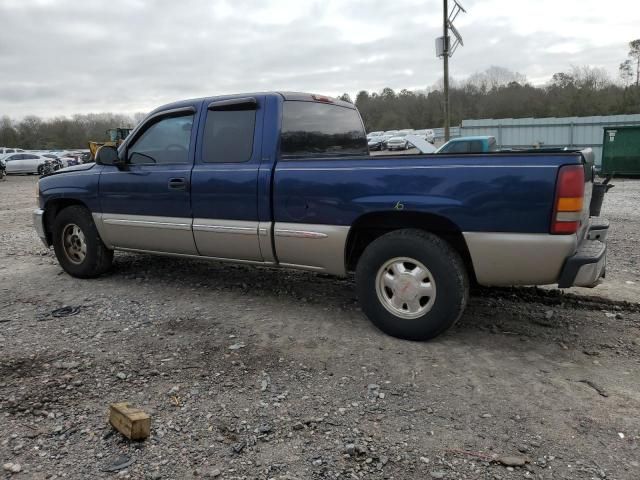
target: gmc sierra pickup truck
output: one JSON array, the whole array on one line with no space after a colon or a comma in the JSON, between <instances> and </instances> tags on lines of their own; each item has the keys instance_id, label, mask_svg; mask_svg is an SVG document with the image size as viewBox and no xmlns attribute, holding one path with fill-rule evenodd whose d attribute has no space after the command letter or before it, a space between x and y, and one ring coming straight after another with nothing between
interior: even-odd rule
<instances>
[{"instance_id":1,"label":"gmc sierra pickup truck","mask_svg":"<svg viewBox=\"0 0 640 480\"><path fill-rule=\"evenodd\" d=\"M52 246L63 269L75 278L95 277L110 269L114 249L303 269L340 276L355 272L357 296L366 315L383 331L401 338L423 340L439 335L460 317L467 301L470 282L488 286L557 284L561 287L594 286L604 274L608 221L588 216L594 171L589 152L572 151L437 155L370 156L362 120L354 105L322 96L298 93L256 93L180 101L156 109L136 127L119 148L105 146L99 150L95 163L66 168L40 179L38 189L39 207L34 213L35 230L47 246Z\"/></svg>"}]
</instances>

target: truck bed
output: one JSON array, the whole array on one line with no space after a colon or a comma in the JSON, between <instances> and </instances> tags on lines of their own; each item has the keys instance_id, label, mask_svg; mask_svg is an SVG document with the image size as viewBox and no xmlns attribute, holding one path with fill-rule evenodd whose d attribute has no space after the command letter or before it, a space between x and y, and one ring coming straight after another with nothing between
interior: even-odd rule
<instances>
[{"instance_id":1,"label":"truck bed","mask_svg":"<svg viewBox=\"0 0 640 480\"><path fill-rule=\"evenodd\" d=\"M275 221L348 225L367 212L394 208L398 210L416 210L440 215L450 220L462 231L477 231L535 233L548 233L553 206L556 176L559 166L582 162L579 152L550 153L506 153L451 155L384 155L331 160L327 159L281 161L275 166L274 183L274 217Z\"/></svg>"}]
</instances>

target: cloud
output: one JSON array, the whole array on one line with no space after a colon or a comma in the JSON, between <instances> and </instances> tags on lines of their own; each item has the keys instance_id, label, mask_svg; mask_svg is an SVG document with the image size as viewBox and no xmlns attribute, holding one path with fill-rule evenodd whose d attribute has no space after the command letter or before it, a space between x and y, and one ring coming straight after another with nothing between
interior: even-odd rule
<instances>
[{"instance_id":1,"label":"cloud","mask_svg":"<svg viewBox=\"0 0 640 480\"><path fill-rule=\"evenodd\" d=\"M362 89L379 90L385 87L423 89L435 83L441 74L441 62L435 57L434 38L441 34L441 2L437 0L397 0L393 2L369 0L272 0L268 2L257 0L117 0L107 1L43 0L4 0L0 6L0 113L16 117L31 114L48 116L96 111L123 112L148 111L163 103L183 98L248 91L281 90L310 91L335 95L345 92L353 94ZM523 73L532 81L543 82L554 73L578 65L602 66L615 75L640 18L635 2L621 0L616 10L628 12L624 15L596 16L602 4L594 0L518 2L507 0L463 0L468 12L456 21L465 41L450 63L453 77L461 78L495 64Z\"/></svg>"}]
</instances>

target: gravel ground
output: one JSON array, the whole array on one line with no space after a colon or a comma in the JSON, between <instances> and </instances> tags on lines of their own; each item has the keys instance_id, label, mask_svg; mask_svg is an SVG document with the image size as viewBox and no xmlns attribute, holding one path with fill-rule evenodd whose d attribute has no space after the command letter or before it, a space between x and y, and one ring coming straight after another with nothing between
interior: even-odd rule
<instances>
[{"instance_id":1,"label":"gravel ground","mask_svg":"<svg viewBox=\"0 0 640 480\"><path fill-rule=\"evenodd\" d=\"M0 459L0 478L265 479L640 479L640 369L640 304L539 289L476 290L459 325L429 343L412 343L388 337L376 330L358 310L351 279L334 279L322 275L119 253L112 273L97 280L75 280L64 273L37 238L31 225L35 177L11 177L0 185ZM637 300L640 181L617 181L604 209L613 222L607 283L627 287L629 297ZM106 424L108 404L126 400L152 414L152 437L142 442L129 442ZM74 307L71 316L56 317L51 312L65 306ZM588 293L604 295L600 286Z\"/></svg>"}]
</instances>

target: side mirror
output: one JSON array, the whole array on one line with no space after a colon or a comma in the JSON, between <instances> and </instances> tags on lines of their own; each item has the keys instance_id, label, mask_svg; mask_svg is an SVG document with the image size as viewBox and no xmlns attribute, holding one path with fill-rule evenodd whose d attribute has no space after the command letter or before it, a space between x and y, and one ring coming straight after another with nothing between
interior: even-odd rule
<instances>
[{"instance_id":1,"label":"side mirror","mask_svg":"<svg viewBox=\"0 0 640 480\"><path fill-rule=\"evenodd\" d=\"M120 167L125 164L120 159L118 155L118 150L113 146L108 145L104 145L98 149L95 160L97 164L104 165L112 165Z\"/></svg>"}]
</instances>

